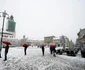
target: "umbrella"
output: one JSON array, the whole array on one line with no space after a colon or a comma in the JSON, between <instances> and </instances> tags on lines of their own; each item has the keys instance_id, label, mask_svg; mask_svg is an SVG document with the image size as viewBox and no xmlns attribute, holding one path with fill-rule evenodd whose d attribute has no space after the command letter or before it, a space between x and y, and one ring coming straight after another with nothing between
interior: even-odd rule
<instances>
[{"instance_id":1,"label":"umbrella","mask_svg":"<svg viewBox=\"0 0 85 70\"><path fill-rule=\"evenodd\" d=\"M28 47L28 45L26 44L24 44L23 47Z\"/></svg>"},{"instance_id":2,"label":"umbrella","mask_svg":"<svg viewBox=\"0 0 85 70\"><path fill-rule=\"evenodd\" d=\"M7 41L5 41L1 42L7 45L11 45L11 43Z\"/></svg>"}]
</instances>

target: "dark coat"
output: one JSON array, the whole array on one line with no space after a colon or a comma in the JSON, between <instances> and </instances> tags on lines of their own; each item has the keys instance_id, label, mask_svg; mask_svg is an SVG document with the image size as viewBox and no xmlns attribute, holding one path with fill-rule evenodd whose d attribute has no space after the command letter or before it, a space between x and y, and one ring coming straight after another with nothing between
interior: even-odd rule
<instances>
[{"instance_id":1,"label":"dark coat","mask_svg":"<svg viewBox=\"0 0 85 70\"><path fill-rule=\"evenodd\" d=\"M7 53L9 49L9 45L6 45L5 50Z\"/></svg>"}]
</instances>

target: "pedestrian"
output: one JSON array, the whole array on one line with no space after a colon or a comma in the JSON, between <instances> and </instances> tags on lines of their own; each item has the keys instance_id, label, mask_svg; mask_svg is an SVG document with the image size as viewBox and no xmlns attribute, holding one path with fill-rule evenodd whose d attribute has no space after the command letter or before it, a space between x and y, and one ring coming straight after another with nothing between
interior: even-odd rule
<instances>
[{"instance_id":1,"label":"pedestrian","mask_svg":"<svg viewBox=\"0 0 85 70\"><path fill-rule=\"evenodd\" d=\"M1 47L0 49L0 59L1 57Z\"/></svg>"},{"instance_id":2,"label":"pedestrian","mask_svg":"<svg viewBox=\"0 0 85 70\"><path fill-rule=\"evenodd\" d=\"M1 59L1 54L2 46L0 43L0 57Z\"/></svg>"},{"instance_id":3,"label":"pedestrian","mask_svg":"<svg viewBox=\"0 0 85 70\"><path fill-rule=\"evenodd\" d=\"M55 54L56 52L56 48L55 50L56 46L56 45L51 44L50 47L50 53L53 54L54 58L56 56Z\"/></svg>"},{"instance_id":4,"label":"pedestrian","mask_svg":"<svg viewBox=\"0 0 85 70\"><path fill-rule=\"evenodd\" d=\"M54 58L55 57L56 57L55 53L56 55L56 48L55 50L56 46L57 45L53 45L52 48Z\"/></svg>"},{"instance_id":5,"label":"pedestrian","mask_svg":"<svg viewBox=\"0 0 85 70\"><path fill-rule=\"evenodd\" d=\"M5 48L5 55L4 53L5 57L4 61L8 60L7 59L7 56L9 48L9 47L8 43L4 48Z\"/></svg>"},{"instance_id":6,"label":"pedestrian","mask_svg":"<svg viewBox=\"0 0 85 70\"><path fill-rule=\"evenodd\" d=\"M45 45L41 45L42 53L43 57L44 55L45 47L44 49Z\"/></svg>"},{"instance_id":7,"label":"pedestrian","mask_svg":"<svg viewBox=\"0 0 85 70\"><path fill-rule=\"evenodd\" d=\"M52 45L50 45L50 54L52 54Z\"/></svg>"},{"instance_id":8,"label":"pedestrian","mask_svg":"<svg viewBox=\"0 0 85 70\"><path fill-rule=\"evenodd\" d=\"M28 45L26 44L23 45L24 49L24 53L26 56L26 51L28 47Z\"/></svg>"}]
</instances>

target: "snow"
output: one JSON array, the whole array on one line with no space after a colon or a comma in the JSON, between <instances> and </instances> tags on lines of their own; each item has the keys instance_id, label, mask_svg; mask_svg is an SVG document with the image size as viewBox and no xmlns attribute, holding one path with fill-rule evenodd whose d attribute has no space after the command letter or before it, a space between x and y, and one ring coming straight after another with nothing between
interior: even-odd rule
<instances>
[{"instance_id":1,"label":"snow","mask_svg":"<svg viewBox=\"0 0 85 70\"><path fill-rule=\"evenodd\" d=\"M8 56L8 60L7 61L3 61L4 57L4 49L2 49L2 58L0 58L0 70L85 70L85 58L80 57L80 54L79 56L80 52L76 57L73 57L64 55L60 55L56 54L56 57L53 57L53 55L50 55L49 48L46 47L45 50L45 56L42 56L42 53L41 48L37 48L37 46L31 47L32 46L28 47L27 51L27 55L25 57L24 52L24 51L23 47L15 47L9 48Z\"/></svg>"},{"instance_id":2,"label":"snow","mask_svg":"<svg viewBox=\"0 0 85 70\"><path fill-rule=\"evenodd\" d=\"M56 50L63 49L63 46L59 46L61 47L56 47ZM64 47L67 48L69 47Z\"/></svg>"}]
</instances>

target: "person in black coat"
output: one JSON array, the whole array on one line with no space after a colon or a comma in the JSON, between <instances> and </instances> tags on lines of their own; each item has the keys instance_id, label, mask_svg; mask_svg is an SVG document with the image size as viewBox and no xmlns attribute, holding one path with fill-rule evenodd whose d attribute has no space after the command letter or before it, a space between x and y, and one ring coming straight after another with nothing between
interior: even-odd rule
<instances>
[{"instance_id":1,"label":"person in black coat","mask_svg":"<svg viewBox=\"0 0 85 70\"><path fill-rule=\"evenodd\" d=\"M1 59L1 54L2 46L0 43L0 57Z\"/></svg>"},{"instance_id":2,"label":"person in black coat","mask_svg":"<svg viewBox=\"0 0 85 70\"><path fill-rule=\"evenodd\" d=\"M57 45L50 45L50 53L53 54L54 58L56 56L55 54L56 52L56 48L55 50L56 46Z\"/></svg>"},{"instance_id":3,"label":"person in black coat","mask_svg":"<svg viewBox=\"0 0 85 70\"><path fill-rule=\"evenodd\" d=\"M24 47L24 53L26 56L26 53L27 47Z\"/></svg>"},{"instance_id":4,"label":"person in black coat","mask_svg":"<svg viewBox=\"0 0 85 70\"><path fill-rule=\"evenodd\" d=\"M53 53L53 56L56 57L55 52L56 54L56 48L55 50L56 46L57 45L53 45L52 49Z\"/></svg>"},{"instance_id":5,"label":"person in black coat","mask_svg":"<svg viewBox=\"0 0 85 70\"><path fill-rule=\"evenodd\" d=\"M9 48L9 47L8 43L5 48L4 46L5 50L5 57L4 61L8 60L7 59L7 56Z\"/></svg>"},{"instance_id":6,"label":"person in black coat","mask_svg":"<svg viewBox=\"0 0 85 70\"><path fill-rule=\"evenodd\" d=\"M50 54L52 54L52 46L50 46Z\"/></svg>"},{"instance_id":7,"label":"person in black coat","mask_svg":"<svg viewBox=\"0 0 85 70\"><path fill-rule=\"evenodd\" d=\"M41 45L42 53L44 57L44 52L45 48L43 47L46 45Z\"/></svg>"},{"instance_id":8,"label":"person in black coat","mask_svg":"<svg viewBox=\"0 0 85 70\"><path fill-rule=\"evenodd\" d=\"M26 51L28 47L28 44L25 44L23 45L24 49L24 53L26 56Z\"/></svg>"}]
</instances>

